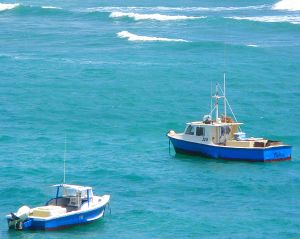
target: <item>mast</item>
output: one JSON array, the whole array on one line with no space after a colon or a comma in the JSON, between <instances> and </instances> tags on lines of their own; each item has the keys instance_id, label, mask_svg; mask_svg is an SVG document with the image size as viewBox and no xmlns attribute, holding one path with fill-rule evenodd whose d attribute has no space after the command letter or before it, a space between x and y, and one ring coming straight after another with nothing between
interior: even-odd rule
<instances>
[{"instance_id":1,"label":"mast","mask_svg":"<svg viewBox=\"0 0 300 239\"><path fill-rule=\"evenodd\" d=\"M227 107L226 90L226 65L227 49L227 45L225 41L224 48L224 66L223 83L223 90L224 106L224 123L227 123ZM226 24L225 26L225 31L226 29Z\"/></svg>"},{"instance_id":2,"label":"mast","mask_svg":"<svg viewBox=\"0 0 300 239\"><path fill-rule=\"evenodd\" d=\"M209 114L212 114L212 96L213 98L212 93L212 81L211 79L210 86L210 111L211 113ZM212 115L211 116L212 118Z\"/></svg>"},{"instance_id":3,"label":"mast","mask_svg":"<svg viewBox=\"0 0 300 239\"><path fill-rule=\"evenodd\" d=\"M66 172L65 173L66 169L65 171L66 167L66 147L67 141L66 136L65 134L65 138L64 151L64 171L63 184L65 184Z\"/></svg>"},{"instance_id":4,"label":"mast","mask_svg":"<svg viewBox=\"0 0 300 239\"><path fill-rule=\"evenodd\" d=\"M218 120L219 114L218 110L219 112L218 105L218 84L216 84L216 96L215 94L216 104L215 102L216 106L216 123Z\"/></svg>"}]
</instances>

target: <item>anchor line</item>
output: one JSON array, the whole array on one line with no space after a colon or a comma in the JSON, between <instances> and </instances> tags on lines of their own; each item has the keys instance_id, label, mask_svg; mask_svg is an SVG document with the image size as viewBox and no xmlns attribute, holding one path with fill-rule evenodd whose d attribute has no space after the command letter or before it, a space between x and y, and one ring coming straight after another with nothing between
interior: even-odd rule
<instances>
[{"instance_id":1,"label":"anchor line","mask_svg":"<svg viewBox=\"0 0 300 239\"><path fill-rule=\"evenodd\" d=\"M169 155L171 155L170 152L170 138L169 140L169 144L168 142L169 148Z\"/></svg>"},{"instance_id":2,"label":"anchor line","mask_svg":"<svg viewBox=\"0 0 300 239\"><path fill-rule=\"evenodd\" d=\"M110 216L111 214L111 209L109 201L106 205L103 213L103 217L105 217L106 213L106 209L109 209Z\"/></svg>"},{"instance_id":3,"label":"anchor line","mask_svg":"<svg viewBox=\"0 0 300 239\"><path fill-rule=\"evenodd\" d=\"M108 206L110 214L111 216L111 210L110 203L108 203Z\"/></svg>"}]
</instances>

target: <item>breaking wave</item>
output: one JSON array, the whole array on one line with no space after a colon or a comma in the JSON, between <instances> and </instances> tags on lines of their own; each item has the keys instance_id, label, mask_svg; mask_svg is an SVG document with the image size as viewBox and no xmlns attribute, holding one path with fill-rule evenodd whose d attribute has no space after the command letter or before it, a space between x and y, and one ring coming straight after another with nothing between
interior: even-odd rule
<instances>
[{"instance_id":1,"label":"breaking wave","mask_svg":"<svg viewBox=\"0 0 300 239\"><path fill-rule=\"evenodd\" d=\"M110 15L111 18L118 18L127 17L132 18L137 21L140 20L149 20L166 21L183 20L196 19L205 18L204 16L198 17L190 16L186 16L176 15L178 16L171 15L153 14L144 14L134 13L116 12L112 12Z\"/></svg>"},{"instance_id":2,"label":"breaking wave","mask_svg":"<svg viewBox=\"0 0 300 239\"><path fill-rule=\"evenodd\" d=\"M21 5L19 3L9 4L4 3L0 3L0 11L4 11L13 9L19 6Z\"/></svg>"},{"instance_id":3,"label":"breaking wave","mask_svg":"<svg viewBox=\"0 0 300 239\"><path fill-rule=\"evenodd\" d=\"M235 7L196 7L181 7L183 8L177 7L157 7L158 10L165 11L204 11L218 12L221 11L231 11L250 10L257 10L267 8L267 5L258 5L256 6Z\"/></svg>"},{"instance_id":4,"label":"breaking wave","mask_svg":"<svg viewBox=\"0 0 300 239\"><path fill-rule=\"evenodd\" d=\"M277 10L281 10L296 11L300 11L300 1L298 0L282 0L278 2L272 6L272 9Z\"/></svg>"},{"instance_id":5,"label":"breaking wave","mask_svg":"<svg viewBox=\"0 0 300 239\"><path fill-rule=\"evenodd\" d=\"M121 16L114 16L115 14L118 15L117 13L128 14L127 17L131 17L137 19L141 18L157 20L178 20L193 19L202 18L204 17L182 16L180 15L176 16L172 16L161 14L153 14L153 12L171 12L175 11L180 12L212 12L231 11L256 10L265 9L269 9L271 5L255 5L257 6L231 7L166 7L162 6L152 7L138 7L134 6L130 7L94 7L77 10L70 10L76 12L87 12L91 13L96 12L110 12L112 16L110 17L123 17ZM62 10L62 8L53 6L41 6L25 5L18 3L0 3L0 11L10 10L18 7L27 8L53 9L58 9ZM275 9L280 9L282 6L281 2L288 2L293 0L283 0L272 7ZM299 10L299 4L295 7L289 7L294 10ZM145 13L146 10L149 13Z\"/></svg>"},{"instance_id":6,"label":"breaking wave","mask_svg":"<svg viewBox=\"0 0 300 239\"><path fill-rule=\"evenodd\" d=\"M278 23L283 23L285 22L293 24L300 24L300 16L270 16L252 17L241 17L235 16L237 17L226 17L226 18L238 20L244 20L261 22Z\"/></svg>"},{"instance_id":7,"label":"breaking wave","mask_svg":"<svg viewBox=\"0 0 300 239\"><path fill-rule=\"evenodd\" d=\"M162 38L160 37L142 36L130 33L131 32L125 31L120 31L122 32L118 32L117 34L119 38L126 38L130 41L155 41L172 42L189 42L189 41L181 39Z\"/></svg>"},{"instance_id":8,"label":"breaking wave","mask_svg":"<svg viewBox=\"0 0 300 239\"><path fill-rule=\"evenodd\" d=\"M18 13L19 14L46 14L51 13L51 14L55 13L59 11L60 13L64 12L62 8L53 6L46 5L46 6L27 5L19 4L20 3L8 4L0 3L0 12L3 11L13 11ZM67 12L69 11L64 11Z\"/></svg>"},{"instance_id":9,"label":"breaking wave","mask_svg":"<svg viewBox=\"0 0 300 239\"><path fill-rule=\"evenodd\" d=\"M96 7L88 8L84 11L93 12L119 12L140 11L166 11L164 12L173 11L181 11L190 12L209 11L214 12L225 11L229 11L250 10L256 10L265 9L270 7L270 5L259 5L255 6L235 7L166 7L162 6L154 7L106 7Z\"/></svg>"}]
</instances>

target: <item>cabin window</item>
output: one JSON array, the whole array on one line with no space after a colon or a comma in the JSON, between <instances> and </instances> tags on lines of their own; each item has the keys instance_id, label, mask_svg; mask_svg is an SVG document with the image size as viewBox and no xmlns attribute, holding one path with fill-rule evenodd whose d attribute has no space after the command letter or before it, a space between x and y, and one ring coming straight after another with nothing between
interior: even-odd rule
<instances>
[{"instance_id":1,"label":"cabin window","mask_svg":"<svg viewBox=\"0 0 300 239\"><path fill-rule=\"evenodd\" d=\"M185 134L194 135L194 127L190 125L189 125L186 130Z\"/></svg>"},{"instance_id":2,"label":"cabin window","mask_svg":"<svg viewBox=\"0 0 300 239\"><path fill-rule=\"evenodd\" d=\"M205 131L203 127L197 127L196 131L196 135L199 136L204 136L205 135Z\"/></svg>"},{"instance_id":3,"label":"cabin window","mask_svg":"<svg viewBox=\"0 0 300 239\"><path fill-rule=\"evenodd\" d=\"M60 190L60 192L59 196L62 197L68 197L72 196L75 197L76 195L76 190L71 188L62 187L63 190Z\"/></svg>"}]
</instances>

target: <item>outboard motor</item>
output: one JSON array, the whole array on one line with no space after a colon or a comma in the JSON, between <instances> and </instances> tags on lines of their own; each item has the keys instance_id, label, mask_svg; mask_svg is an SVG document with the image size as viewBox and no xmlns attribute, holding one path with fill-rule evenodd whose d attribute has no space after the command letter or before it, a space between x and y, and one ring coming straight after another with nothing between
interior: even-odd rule
<instances>
[{"instance_id":1,"label":"outboard motor","mask_svg":"<svg viewBox=\"0 0 300 239\"><path fill-rule=\"evenodd\" d=\"M21 206L16 213L10 213L12 214L5 216L7 217L8 227L12 229L22 230L23 228L23 223L28 217L31 211L31 209L27 206Z\"/></svg>"}]
</instances>

